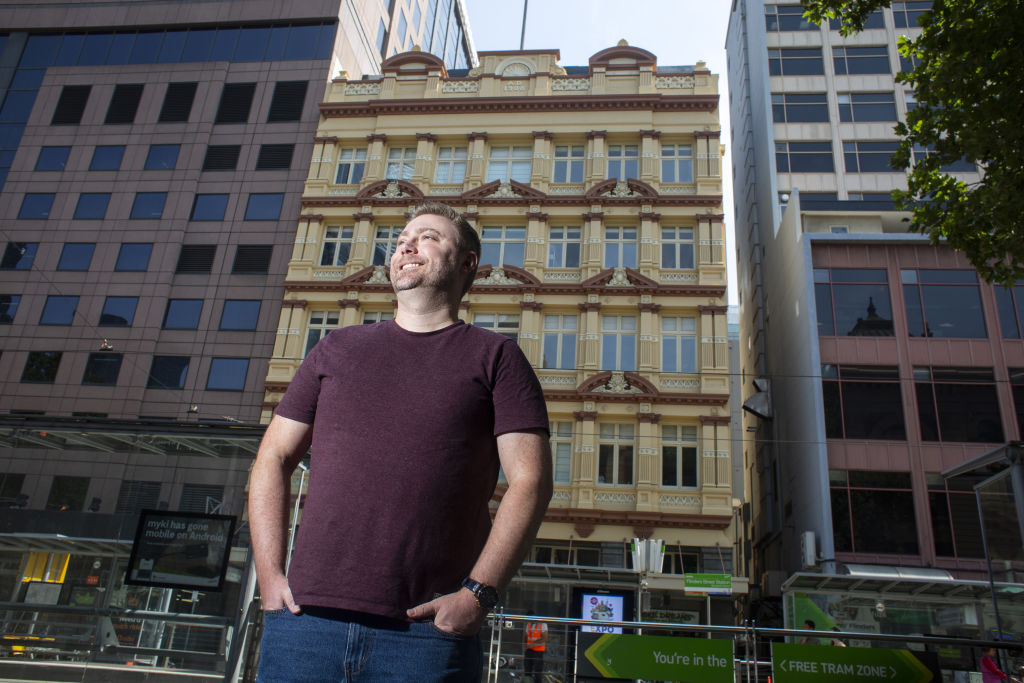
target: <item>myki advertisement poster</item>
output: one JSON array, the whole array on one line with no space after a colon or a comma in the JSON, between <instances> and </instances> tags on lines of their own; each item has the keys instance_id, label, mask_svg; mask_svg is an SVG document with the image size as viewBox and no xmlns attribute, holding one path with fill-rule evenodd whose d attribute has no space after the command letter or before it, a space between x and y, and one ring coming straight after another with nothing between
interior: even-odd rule
<instances>
[{"instance_id":1,"label":"myki advertisement poster","mask_svg":"<svg viewBox=\"0 0 1024 683\"><path fill-rule=\"evenodd\" d=\"M616 622L624 620L624 598L620 595L593 593L583 592L582 597L582 619L589 620ZM598 625L582 625L582 631L600 633L622 633L622 627Z\"/></svg>"}]
</instances>

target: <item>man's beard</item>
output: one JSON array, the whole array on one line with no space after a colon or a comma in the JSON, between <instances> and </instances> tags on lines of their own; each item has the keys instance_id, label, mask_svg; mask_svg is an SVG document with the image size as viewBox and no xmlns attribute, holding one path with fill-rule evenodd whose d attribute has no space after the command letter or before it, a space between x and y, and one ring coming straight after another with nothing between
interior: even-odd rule
<instances>
[{"instance_id":1,"label":"man's beard","mask_svg":"<svg viewBox=\"0 0 1024 683\"><path fill-rule=\"evenodd\" d=\"M457 264L447 261L439 264L436 268L425 265L419 267L413 272L404 272L400 270L392 274L392 285L396 292L404 291L418 287L425 286L447 290L458 276Z\"/></svg>"}]
</instances>

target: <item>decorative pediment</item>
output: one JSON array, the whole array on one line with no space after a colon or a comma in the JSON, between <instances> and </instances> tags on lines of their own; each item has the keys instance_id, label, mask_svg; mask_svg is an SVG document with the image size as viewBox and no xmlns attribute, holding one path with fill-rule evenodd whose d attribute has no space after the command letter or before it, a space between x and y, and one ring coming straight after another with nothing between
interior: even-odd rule
<instances>
[{"instance_id":1,"label":"decorative pediment","mask_svg":"<svg viewBox=\"0 0 1024 683\"><path fill-rule=\"evenodd\" d=\"M581 283L582 287L598 287L602 286L617 287L632 286L646 288L657 288L658 283L635 270L628 268L606 269Z\"/></svg>"},{"instance_id":2,"label":"decorative pediment","mask_svg":"<svg viewBox=\"0 0 1024 683\"><path fill-rule=\"evenodd\" d=\"M656 387L636 373L617 371L604 371L589 378L580 385L577 390L580 393L636 394L649 395L655 395L659 393Z\"/></svg>"},{"instance_id":3,"label":"decorative pediment","mask_svg":"<svg viewBox=\"0 0 1024 683\"><path fill-rule=\"evenodd\" d=\"M360 199L371 198L400 199L422 199L424 196L421 190L411 183L404 180L382 180L370 184L360 190L355 196Z\"/></svg>"},{"instance_id":4,"label":"decorative pediment","mask_svg":"<svg viewBox=\"0 0 1024 683\"><path fill-rule=\"evenodd\" d=\"M461 198L467 200L493 199L508 198L520 198L534 200L541 200L546 198L545 194L527 185L514 180L504 182L495 180L461 194Z\"/></svg>"},{"instance_id":5,"label":"decorative pediment","mask_svg":"<svg viewBox=\"0 0 1024 683\"><path fill-rule=\"evenodd\" d=\"M443 78L447 78L447 71L443 60L431 53L418 50L413 50L395 55L385 60L381 65L381 72L385 74L390 73L405 73L419 71L440 71Z\"/></svg>"},{"instance_id":6,"label":"decorative pediment","mask_svg":"<svg viewBox=\"0 0 1024 683\"><path fill-rule=\"evenodd\" d=\"M589 65L591 69L595 67L625 67L629 66L636 68L643 66L656 66L657 57L652 53L636 47L629 46L625 40L620 40L615 47L607 48L591 56L589 60Z\"/></svg>"},{"instance_id":7,"label":"decorative pediment","mask_svg":"<svg viewBox=\"0 0 1024 683\"><path fill-rule=\"evenodd\" d=\"M658 197L657 191L648 184L632 178L622 181L613 178L601 182L591 187L585 195L588 199L607 198L631 198L648 197L653 198Z\"/></svg>"},{"instance_id":8,"label":"decorative pediment","mask_svg":"<svg viewBox=\"0 0 1024 683\"><path fill-rule=\"evenodd\" d=\"M381 284L390 286L387 269L385 266L379 265L377 266L369 266L356 272L342 279L340 284Z\"/></svg>"},{"instance_id":9,"label":"decorative pediment","mask_svg":"<svg viewBox=\"0 0 1024 683\"><path fill-rule=\"evenodd\" d=\"M498 266L484 265L477 270L474 286L521 286L525 285L540 286L541 282L536 277L525 270L517 267L508 265Z\"/></svg>"}]
</instances>

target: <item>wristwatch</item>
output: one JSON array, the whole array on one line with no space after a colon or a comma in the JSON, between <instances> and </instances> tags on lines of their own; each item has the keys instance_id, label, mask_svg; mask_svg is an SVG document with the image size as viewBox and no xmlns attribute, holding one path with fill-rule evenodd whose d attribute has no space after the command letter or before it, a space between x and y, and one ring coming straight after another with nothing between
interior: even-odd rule
<instances>
[{"instance_id":1,"label":"wristwatch","mask_svg":"<svg viewBox=\"0 0 1024 683\"><path fill-rule=\"evenodd\" d=\"M495 587L481 583L467 576L462 582L461 586L467 589L473 594L478 605L489 613L499 602L499 593Z\"/></svg>"}]
</instances>

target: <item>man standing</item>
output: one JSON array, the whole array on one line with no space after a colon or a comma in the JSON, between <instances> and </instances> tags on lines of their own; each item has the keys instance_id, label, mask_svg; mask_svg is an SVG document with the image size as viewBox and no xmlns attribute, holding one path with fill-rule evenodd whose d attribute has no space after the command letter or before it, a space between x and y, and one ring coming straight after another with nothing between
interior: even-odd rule
<instances>
[{"instance_id":1,"label":"man standing","mask_svg":"<svg viewBox=\"0 0 1024 683\"><path fill-rule=\"evenodd\" d=\"M546 406L535 374L516 343L500 335L462 323L458 318L459 301L472 284L480 254L479 236L462 215L441 203L428 202L414 208L390 262L390 279L398 300L395 320L333 330L306 356L267 429L251 474L249 510L253 549L265 615L259 681L475 681L481 674L481 653L477 633L528 550L546 510L552 487ZM311 445L310 485L290 570L285 565L290 476ZM488 508L500 465L509 484L491 526Z\"/></svg>"},{"instance_id":2,"label":"man standing","mask_svg":"<svg viewBox=\"0 0 1024 683\"><path fill-rule=\"evenodd\" d=\"M533 683L542 683L544 655L548 638L548 627L546 623L530 621L526 623L524 633L524 674L530 677ZM528 616L534 616L534 610L528 610Z\"/></svg>"}]
</instances>

